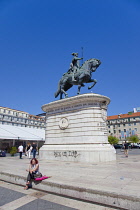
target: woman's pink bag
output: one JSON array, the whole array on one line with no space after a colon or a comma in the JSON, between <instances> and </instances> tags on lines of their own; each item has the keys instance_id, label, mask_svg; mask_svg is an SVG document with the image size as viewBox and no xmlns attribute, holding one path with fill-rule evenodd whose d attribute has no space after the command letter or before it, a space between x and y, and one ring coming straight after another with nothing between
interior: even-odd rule
<instances>
[{"instance_id":1,"label":"woman's pink bag","mask_svg":"<svg viewBox=\"0 0 140 210\"><path fill-rule=\"evenodd\" d=\"M39 178L36 178L33 180L37 181L41 181L45 179L50 178L46 176L43 176Z\"/></svg>"}]
</instances>

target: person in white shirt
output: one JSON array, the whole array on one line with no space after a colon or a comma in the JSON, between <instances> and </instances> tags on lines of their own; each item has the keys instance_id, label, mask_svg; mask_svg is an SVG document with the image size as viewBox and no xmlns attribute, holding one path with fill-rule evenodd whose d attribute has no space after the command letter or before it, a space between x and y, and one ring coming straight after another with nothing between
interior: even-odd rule
<instances>
[{"instance_id":1,"label":"person in white shirt","mask_svg":"<svg viewBox=\"0 0 140 210\"><path fill-rule=\"evenodd\" d=\"M19 153L20 155L20 159L22 159L23 148L22 143L18 148Z\"/></svg>"}]
</instances>

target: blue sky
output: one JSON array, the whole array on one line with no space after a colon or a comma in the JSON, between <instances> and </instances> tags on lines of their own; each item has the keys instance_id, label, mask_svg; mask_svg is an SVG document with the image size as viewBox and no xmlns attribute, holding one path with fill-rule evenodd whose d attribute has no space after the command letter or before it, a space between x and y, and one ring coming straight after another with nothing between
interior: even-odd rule
<instances>
[{"instance_id":1,"label":"blue sky","mask_svg":"<svg viewBox=\"0 0 140 210\"><path fill-rule=\"evenodd\" d=\"M84 47L84 60L91 58L96 58L100 59L102 63L92 77L98 81L92 92L104 95L110 97L111 101L108 110L108 115L112 115L122 113L126 113L136 107L140 107L140 100L139 96L140 90L140 25L140 0L66 0L40 0L0 0L0 69L1 73L0 82L0 97L1 101L0 106L8 107L29 112L31 114L37 114L42 112L41 106L55 100L54 93L57 89L57 84L63 73L67 71L72 58L71 52L78 52L81 57L81 47ZM69 96L76 96L77 89L77 85L68 91ZM87 87L81 89L81 93L86 93L91 92Z\"/></svg>"}]
</instances>

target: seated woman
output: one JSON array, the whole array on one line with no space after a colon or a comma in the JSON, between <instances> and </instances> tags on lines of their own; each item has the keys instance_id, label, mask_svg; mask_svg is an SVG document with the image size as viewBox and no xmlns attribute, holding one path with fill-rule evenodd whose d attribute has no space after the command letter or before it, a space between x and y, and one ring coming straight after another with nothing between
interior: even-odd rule
<instances>
[{"instance_id":1,"label":"seated woman","mask_svg":"<svg viewBox=\"0 0 140 210\"><path fill-rule=\"evenodd\" d=\"M35 178L35 175L40 175L41 178L42 175L39 171L39 164L37 159L35 158L33 158L30 162L29 169L25 171L28 171L29 172L27 177L27 181L26 185L24 189L28 189L31 184L31 180Z\"/></svg>"},{"instance_id":2,"label":"seated woman","mask_svg":"<svg viewBox=\"0 0 140 210\"><path fill-rule=\"evenodd\" d=\"M39 164L37 159L35 158L33 158L30 162L29 169L27 170L25 170L29 172L27 177L27 181L26 185L24 189L27 190L27 189L32 187L31 182L32 179L36 180L37 178L35 177L38 177L38 181L41 176L42 178L42 180L47 178L51 178L51 176L46 177L45 174L43 177L42 175L39 171Z\"/></svg>"}]
</instances>

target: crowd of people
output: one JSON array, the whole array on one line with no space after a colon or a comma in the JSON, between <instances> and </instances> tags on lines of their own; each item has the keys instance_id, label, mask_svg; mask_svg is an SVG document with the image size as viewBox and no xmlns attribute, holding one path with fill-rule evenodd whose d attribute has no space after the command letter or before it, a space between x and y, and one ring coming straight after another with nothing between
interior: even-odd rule
<instances>
[{"instance_id":1,"label":"crowd of people","mask_svg":"<svg viewBox=\"0 0 140 210\"><path fill-rule=\"evenodd\" d=\"M28 143L25 149L25 154L30 160L31 156L31 151L33 153L33 157L34 159L36 157L36 153L38 150L37 146L35 142L31 143L33 144ZM20 146L18 148L19 155L20 159L22 159L23 149L24 149L22 144L20 144Z\"/></svg>"}]
</instances>

